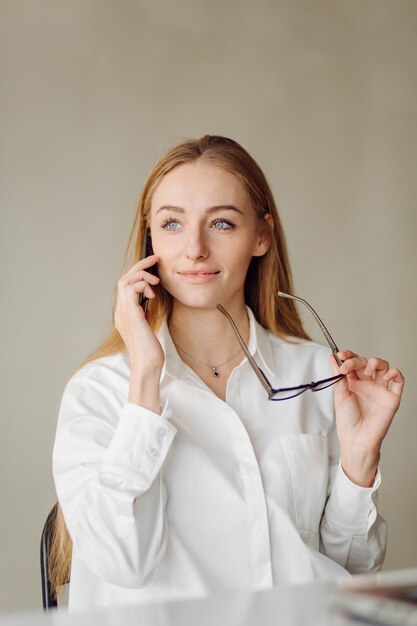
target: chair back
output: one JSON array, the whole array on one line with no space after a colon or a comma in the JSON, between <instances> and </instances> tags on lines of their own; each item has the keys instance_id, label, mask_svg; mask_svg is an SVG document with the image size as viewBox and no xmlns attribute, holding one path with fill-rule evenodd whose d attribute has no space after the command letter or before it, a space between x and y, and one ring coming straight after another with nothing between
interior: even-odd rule
<instances>
[{"instance_id":1,"label":"chair back","mask_svg":"<svg viewBox=\"0 0 417 626\"><path fill-rule=\"evenodd\" d=\"M58 504L56 503L49 513L44 525L41 537L40 550L40 564L42 588L42 599L44 611L48 611L52 608L57 608L57 600L53 595L51 589L51 582L49 576L49 565L50 551L56 519Z\"/></svg>"}]
</instances>

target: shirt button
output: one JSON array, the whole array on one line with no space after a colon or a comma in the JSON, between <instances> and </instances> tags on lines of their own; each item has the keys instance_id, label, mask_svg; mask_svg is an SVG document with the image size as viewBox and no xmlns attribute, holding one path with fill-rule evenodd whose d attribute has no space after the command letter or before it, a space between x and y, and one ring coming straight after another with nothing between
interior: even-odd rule
<instances>
[{"instance_id":1,"label":"shirt button","mask_svg":"<svg viewBox=\"0 0 417 626\"><path fill-rule=\"evenodd\" d=\"M160 451L156 448L151 448L149 451L150 455L155 458L156 457L158 456L159 452Z\"/></svg>"},{"instance_id":2,"label":"shirt button","mask_svg":"<svg viewBox=\"0 0 417 626\"><path fill-rule=\"evenodd\" d=\"M239 370L237 373L236 371L236 379L239 379L240 375L240 374Z\"/></svg>"},{"instance_id":3,"label":"shirt button","mask_svg":"<svg viewBox=\"0 0 417 626\"><path fill-rule=\"evenodd\" d=\"M160 428L158 431L158 436L162 438L165 437L166 433L166 429L164 428Z\"/></svg>"}]
</instances>

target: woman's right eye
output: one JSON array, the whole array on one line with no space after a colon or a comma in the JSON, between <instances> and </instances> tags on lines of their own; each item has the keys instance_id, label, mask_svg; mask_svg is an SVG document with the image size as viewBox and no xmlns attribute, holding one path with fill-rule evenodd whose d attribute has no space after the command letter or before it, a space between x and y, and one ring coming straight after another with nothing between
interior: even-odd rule
<instances>
[{"instance_id":1,"label":"woman's right eye","mask_svg":"<svg viewBox=\"0 0 417 626\"><path fill-rule=\"evenodd\" d=\"M167 218L161 223L161 228L165 229L171 232L175 232L180 229L174 226L177 224L179 225L180 223L177 219L173 218Z\"/></svg>"}]
</instances>

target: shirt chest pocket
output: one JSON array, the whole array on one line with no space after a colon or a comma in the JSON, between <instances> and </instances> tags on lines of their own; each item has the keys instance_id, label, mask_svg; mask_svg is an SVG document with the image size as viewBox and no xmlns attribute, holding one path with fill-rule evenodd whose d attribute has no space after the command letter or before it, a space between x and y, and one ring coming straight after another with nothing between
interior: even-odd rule
<instances>
[{"instance_id":1,"label":"shirt chest pocket","mask_svg":"<svg viewBox=\"0 0 417 626\"><path fill-rule=\"evenodd\" d=\"M299 530L309 530L317 533L326 500L329 475L328 441L326 436L306 434L298 434L282 436L281 441L289 468L292 484L292 489L297 526Z\"/></svg>"}]
</instances>

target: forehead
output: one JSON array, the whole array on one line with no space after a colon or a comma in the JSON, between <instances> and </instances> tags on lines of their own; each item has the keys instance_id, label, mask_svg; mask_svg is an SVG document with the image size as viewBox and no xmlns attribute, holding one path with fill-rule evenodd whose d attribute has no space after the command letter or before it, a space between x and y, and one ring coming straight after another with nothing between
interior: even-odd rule
<instances>
[{"instance_id":1,"label":"forehead","mask_svg":"<svg viewBox=\"0 0 417 626\"><path fill-rule=\"evenodd\" d=\"M233 174L218 166L200 161L196 161L180 165L165 175L155 190L152 198L151 209L154 213L161 205L171 205L186 209L203 210L211 206L225 205L230 204L236 205L243 210L250 210L250 198L243 183Z\"/></svg>"}]
</instances>

